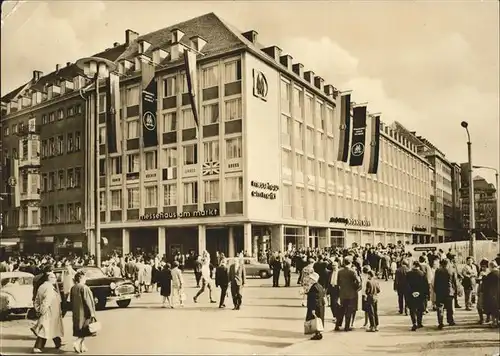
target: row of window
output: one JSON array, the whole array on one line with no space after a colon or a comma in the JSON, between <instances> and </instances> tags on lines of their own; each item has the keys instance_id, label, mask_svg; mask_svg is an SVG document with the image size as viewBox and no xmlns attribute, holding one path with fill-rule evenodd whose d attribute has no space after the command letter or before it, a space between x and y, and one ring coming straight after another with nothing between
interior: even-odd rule
<instances>
[{"instance_id":1,"label":"row of window","mask_svg":"<svg viewBox=\"0 0 500 356\"><path fill-rule=\"evenodd\" d=\"M82 105L80 104L76 104L65 109L63 108L58 109L57 111L51 112L48 114L43 114L41 118L41 121L42 125L43 125L57 121L63 120L66 116L66 118L70 118L76 115L82 114Z\"/></svg>"},{"instance_id":2,"label":"row of window","mask_svg":"<svg viewBox=\"0 0 500 356\"><path fill-rule=\"evenodd\" d=\"M56 172L51 172L42 174L41 192L49 192L57 190L76 188L80 188L82 184L82 168L72 168L65 170L59 170Z\"/></svg>"},{"instance_id":3,"label":"row of window","mask_svg":"<svg viewBox=\"0 0 500 356\"><path fill-rule=\"evenodd\" d=\"M78 203L59 204L55 206L42 206L41 211L41 221L42 225L50 224L67 223L76 223L82 221L82 207L81 203L77 202Z\"/></svg>"},{"instance_id":4,"label":"row of window","mask_svg":"<svg viewBox=\"0 0 500 356\"><path fill-rule=\"evenodd\" d=\"M61 135L44 140L42 140L41 145L41 158L48 158L63 155L66 153L71 153L80 151L81 147L81 133L78 131L74 133L69 133L65 136Z\"/></svg>"},{"instance_id":5,"label":"row of window","mask_svg":"<svg viewBox=\"0 0 500 356\"><path fill-rule=\"evenodd\" d=\"M196 181L183 183L180 187L182 190L182 202L178 198L179 193L177 184L167 184L163 185L163 206L176 206L180 204L185 205L191 205L200 203L200 196L199 183ZM224 199L226 202L243 201L243 178L241 177L226 177L224 183ZM108 207L111 212L124 209L122 189L111 189L106 199L106 192L100 192L100 207L101 211L105 211ZM221 183L219 179L206 180L201 183L202 191L203 203L216 203L221 201ZM160 196L158 186L147 186L142 189L144 208L160 206L159 202ZM128 187L126 191L127 202L126 209L140 209L141 191L140 187Z\"/></svg>"}]
</instances>

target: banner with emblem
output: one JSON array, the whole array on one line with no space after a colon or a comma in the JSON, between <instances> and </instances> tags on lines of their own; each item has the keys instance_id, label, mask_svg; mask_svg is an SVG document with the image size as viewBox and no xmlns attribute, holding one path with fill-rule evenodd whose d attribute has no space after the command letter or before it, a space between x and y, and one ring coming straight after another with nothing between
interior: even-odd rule
<instances>
[{"instance_id":1,"label":"banner with emblem","mask_svg":"<svg viewBox=\"0 0 500 356\"><path fill-rule=\"evenodd\" d=\"M350 135L350 123L351 119L350 115L351 103L351 94L349 93L341 96L341 103L340 108L341 112L340 115L339 138L339 148L337 161L348 162L349 147Z\"/></svg>"},{"instance_id":2,"label":"banner with emblem","mask_svg":"<svg viewBox=\"0 0 500 356\"><path fill-rule=\"evenodd\" d=\"M380 123L381 125L380 115L377 115L371 118L371 148L369 165L368 172L370 174L377 174L379 162L380 142Z\"/></svg>"},{"instance_id":3,"label":"banner with emblem","mask_svg":"<svg viewBox=\"0 0 500 356\"><path fill-rule=\"evenodd\" d=\"M354 107L353 112L353 123L351 144L350 151L350 155L349 166L359 166L363 165L364 154L365 150L366 123L367 108L365 105L361 106Z\"/></svg>"},{"instance_id":4,"label":"banner with emblem","mask_svg":"<svg viewBox=\"0 0 500 356\"><path fill-rule=\"evenodd\" d=\"M114 73L110 73L107 81L106 100L106 137L107 140L106 145L109 153L121 153L121 143L122 139L121 135L120 116L120 90L119 88L120 80L118 75Z\"/></svg>"},{"instance_id":5,"label":"banner with emblem","mask_svg":"<svg viewBox=\"0 0 500 356\"><path fill-rule=\"evenodd\" d=\"M155 67L151 62L143 61L142 64L142 91L141 95L142 111L142 132L144 147L153 147L158 145L157 126L157 83L155 77Z\"/></svg>"}]
</instances>

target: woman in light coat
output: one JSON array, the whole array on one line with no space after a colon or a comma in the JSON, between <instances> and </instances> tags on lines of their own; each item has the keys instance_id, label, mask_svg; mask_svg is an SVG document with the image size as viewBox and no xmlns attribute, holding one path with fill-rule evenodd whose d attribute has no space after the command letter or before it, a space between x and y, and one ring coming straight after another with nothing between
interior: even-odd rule
<instances>
[{"instance_id":1,"label":"woman in light coat","mask_svg":"<svg viewBox=\"0 0 500 356\"><path fill-rule=\"evenodd\" d=\"M61 305L61 298L59 293L55 286L57 282L57 279L54 273L47 274L47 278L38 289L34 303L34 307L39 317L36 323L31 329L37 338L33 349L33 353L41 353L48 339L52 339L57 350L62 346L62 337L64 336Z\"/></svg>"},{"instance_id":2,"label":"woman in light coat","mask_svg":"<svg viewBox=\"0 0 500 356\"><path fill-rule=\"evenodd\" d=\"M89 329L89 325L95 318L95 306L93 294L89 287L85 284L86 280L84 272L81 271L76 273L74 279L75 283L70 292L70 297L72 308L73 336L77 337L77 339L73 345L75 352L80 353L87 351L87 349L84 343L84 338L92 335Z\"/></svg>"},{"instance_id":3,"label":"woman in light coat","mask_svg":"<svg viewBox=\"0 0 500 356\"><path fill-rule=\"evenodd\" d=\"M148 262L150 263L145 263L143 271L143 279L145 288L145 292L149 293L152 281L152 261Z\"/></svg>"},{"instance_id":4,"label":"woman in light coat","mask_svg":"<svg viewBox=\"0 0 500 356\"><path fill-rule=\"evenodd\" d=\"M173 267L171 271L172 293L172 304L174 307L177 299L180 306L183 307L183 303L186 297L184 291L183 286L184 284L182 272L180 269L180 265L178 261L173 261Z\"/></svg>"},{"instance_id":5,"label":"woman in light coat","mask_svg":"<svg viewBox=\"0 0 500 356\"><path fill-rule=\"evenodd\" d=\"M315 261L313 258L309 258L307 266L306 266L302 269L302 273L301 286L300 292L302 295L302 306L306 306L307 298L307 294L310 288L315 282L310 278L308 277L313 273L315 273L314 269L314 265Z\"/></svg>"}]
</instances>

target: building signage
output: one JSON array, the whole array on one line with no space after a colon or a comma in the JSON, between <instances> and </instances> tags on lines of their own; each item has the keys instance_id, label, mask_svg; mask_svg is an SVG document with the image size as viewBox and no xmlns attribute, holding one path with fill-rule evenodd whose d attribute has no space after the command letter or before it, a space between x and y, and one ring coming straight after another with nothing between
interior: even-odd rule
<instances>
[{"instance_id":1,"label":"building signage","mask_svg":"<svg viewBox=\"0 0 500 356\"><path fill-rule=\"evenodd\" d=\"M425 226L415 225L412 227L412 231L415 232L426 232L427 230L427 228Z\"/></svg>"},{"instance_id":2,"label":"building signage","mask_svg":"<svg viewBox=\"0 0 500 356\"><path fill-rule=\"evenodd\" d=\"M371 226L371 222L367 220L358 219L354 219L339 217L331 217L329 221L331 223L339 223L352 226L367 226L365 227Z\"/></svg>"},{"instance_id":3,"label":"building signage","mask_svg":"<svg viewBox=\"0 0 500 356\"><path fill-rule=\"evenodd\" d=\"M366 106L361 106L353 108L353 127L352 131L351 154L349 164L351 166L359 166L363 165L363 162L365 150L366 122L366 118L367 110Z\"/></svg>"},{"instance_id":4,"label":"building signage","mask_svg":"<svg viewBox=\"0 0 500 356\"><path fill-rule=\"evenodd\" d=\"M162 220L182 218L191 218L212 217L219 216L219 209L207 209L202 211L187 212L177 213L167 213L163 212L150 214L147 214L140 216L140 220Z\"/></svg>"},{"instance_id":5,"label":"building signage","mask_svg":"<svg viewBox=\"0 0 500 356\"><path fill-rule=\"evenodd\" d=\"M257 197L270 200L275 200L276 198L276 193L279 189L279 186L266 182L255 181L251 181L250 184L252 188L256 188L264 191L254 190L251 191L251 196L253 197Z\"/></svg>"},{"instance_id":6,"label":"building signage","mask_svg":"<svg viewBox=\"0 0 500 356\"><path fill-rule=\"evenodd\" d=\"M413 250L416 252L432 252L437 250L437 247L435 246L417 246L416 248L415 246Z\"/></svg>"},{"instance_id":7,"label":"building signage","mask_svg":"<svg viewBox=\"0 0 500 356\"><path fill-rule=\"evenodd\" d=\"M8 181L7 181L9 186L13 187L16 186L17 182L16 178L14 176L10 176L8 179Z\"/></svg>"},{"instance_id":8,"label":"building signage","mask_svg":"<svg viewBox=\"0 0 500 356\"><path fill-rule=\"evenodd\" d=\"M253 95L258 98L259 98L264 101L267 101L268 89L268 84L267 80L265 76L262 72L255 69L253 69Z\"/></svg>"}]
</instances>

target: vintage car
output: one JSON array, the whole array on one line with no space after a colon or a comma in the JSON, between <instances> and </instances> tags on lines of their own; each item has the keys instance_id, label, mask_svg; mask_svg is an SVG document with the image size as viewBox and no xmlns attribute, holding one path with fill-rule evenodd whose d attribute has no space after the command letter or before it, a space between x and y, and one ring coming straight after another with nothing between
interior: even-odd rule
<instances>
[{"instance_id":1,"label":"vintage car","mask_svg":"<svg viewBox=\"0 0 500 356\"><path fill-rule=\"evenodd\" d=\"M96 309L101 310L105 308L108 302L116 302L119 308L124 308L128 307L132 299L139 297L138 286L131 281L123 278L107 276L100 268L93 266L88 266L84 267L76 268L77 272L83 270L87 279L86 283L93 293L95 301ZM56 268L54 271L58 280L59 289L63 294L63 283L66 272L67 273L65 268Z\"/></svg>"},{"instance_id":2,"label":"vintage car","mask_svg":"<svg viewBox=\"0 0 500 356\"><path fill-rule=\"evenodd\" d=\"M11 314L26 314L26 317L33 309L33 304L32 300L33 292L33 280L34 276L32 274L24 272L2 272L0 275L0 280L1 284L0 289L0 319L4 320Z\"/></svg>"},{"instance_id":3,"label":"vintage car","mask_svg":"<svg viewBox=\"0 0 500 356\"><path fill-rule=\"evenodd\" d=\"M243 257L246 275L248 277L259 277L265 279L272 277L273 273L268 264L261 263L255 258L247 257ZM234 262L235 258L228 258L228 266Z\"/></svg>"}]
</instances>

